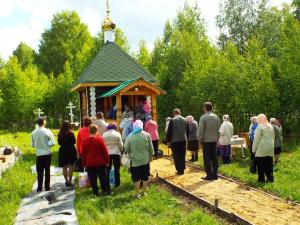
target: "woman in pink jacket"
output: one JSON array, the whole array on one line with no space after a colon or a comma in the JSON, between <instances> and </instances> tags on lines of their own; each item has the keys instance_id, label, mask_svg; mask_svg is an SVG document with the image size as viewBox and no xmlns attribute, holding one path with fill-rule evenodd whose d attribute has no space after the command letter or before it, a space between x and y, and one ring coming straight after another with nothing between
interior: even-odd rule
<instances>
[{"instance_id":1,"label":"woman in pink jacket","mask_svg":"<svg viewBox=\"0 0 300 225\"><path fill-rule=\"evenodd\" d=\"M158 126L156 121L152 120L151 116L147 116L146 118L146 122L144 130L148 133L149 133L151 138L154 150L154 156L156 160L158 157L158 149L159 139L158 130Z\"/></svg>"}]
</instances>

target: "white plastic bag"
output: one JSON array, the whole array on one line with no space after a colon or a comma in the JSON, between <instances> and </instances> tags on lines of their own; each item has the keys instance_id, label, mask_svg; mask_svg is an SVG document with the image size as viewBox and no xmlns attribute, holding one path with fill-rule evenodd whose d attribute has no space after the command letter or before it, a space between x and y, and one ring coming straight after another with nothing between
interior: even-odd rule
<instances>
[{"instance_id":1,"label":"white plastic bag","mask_svg":"<svg viewBox=\"0 0 300 225\"><path fill-rule=\"evenodd\" d=\"M129 156L127 153L125 153L122 155L121 162L121 163L124 167L129 168L131 167L131 164Z\"/></svg>"},{"instance_id":2,"label":"white plastic bag","mask_svg":"<svg viewBox=\"0 0 300 225\"><path fill-rule=\"evenodd\" d=\"M78 182L79 189L86 188L87 188L91 187L90 180L88 176L87 172L83 172L85 173L79 173L79 184Z\"/></svg>"}]
</instances>

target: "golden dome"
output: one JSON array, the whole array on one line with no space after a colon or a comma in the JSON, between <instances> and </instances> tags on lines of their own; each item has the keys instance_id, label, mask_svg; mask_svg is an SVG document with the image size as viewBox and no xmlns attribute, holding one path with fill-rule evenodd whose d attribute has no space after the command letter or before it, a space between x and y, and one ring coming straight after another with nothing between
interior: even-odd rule
<instances>
[{"instance_id":1,"label":"golden dome","mask_svg":"<svg viewBox=\"0 0 300 225\"><path fill-rule=\"evenodd\" d=\"M110 17L110 13L109 4L108 0L106 2L106 15L107 13L106 17L102 23L102 29L103 31L107 31L114 30L116 26L115 22L114 24L111 18Z\"/></svg>"},{"instance_id":2,"label":"golden dome","mask_svg":"<svg viewBox=\"0 0 300 225\"><path fill-rule=\"evenodd\" d=\"M105 18L102 24L102 30L105 31L114 30L116 26L115 22L114 24L111 18L107 17L108 18Z\"/></svg>"}]
</instances>

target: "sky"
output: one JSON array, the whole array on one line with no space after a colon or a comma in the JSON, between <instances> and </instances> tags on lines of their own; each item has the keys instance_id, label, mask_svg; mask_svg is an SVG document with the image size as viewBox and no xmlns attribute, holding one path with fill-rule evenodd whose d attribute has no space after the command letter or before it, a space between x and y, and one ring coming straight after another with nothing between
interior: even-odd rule
<instances>
[{"instance_id":1,"label":"sky","mask_svg":"<svg viewBox=\"0 0 300 225\"><path fill-rule=\"evenodd\" d=\"M101 23L105 17L105 0L0 0L0 56L6 60L21 41L26 43L37 51L41 35L45 29L49 29L53 14L62 10L76 10L80 16L83 22L87 24L92 35L96 35L101 29ZM111 16L117 26L123 30L128 38L131 50L136 51L138 44L141 39L145 40L149 49L152 50L155 39L162 36L164 26L167 19L171 20L175 17L178 10L183 7L185 1L191 4L197 3L201 9L204 18L206 22L208 35L212 41L215 41L219 31L215 25L215 18L219 11L219 2L222 0L125 0L110 0ZM293 0L270 0L272 5L279 6L284 2L290 3Z\"/></svg>"}]
</instances>

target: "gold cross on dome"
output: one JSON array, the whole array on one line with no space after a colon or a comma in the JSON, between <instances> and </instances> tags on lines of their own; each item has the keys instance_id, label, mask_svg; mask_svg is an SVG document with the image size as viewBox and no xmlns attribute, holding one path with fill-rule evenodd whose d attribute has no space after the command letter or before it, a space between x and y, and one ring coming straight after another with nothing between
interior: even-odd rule
<instances>
[{"instance_id":1,"label":"gold cross on dome","mask_svg":"<svg viewBox=\"0 0 300 225\"><path fill-rule=\"evenodd\" d=\"M107 18L109 18L110 17L110 13L109 2L110 1L106 0L106 8Z\"/></svg>"}]
</instances>

